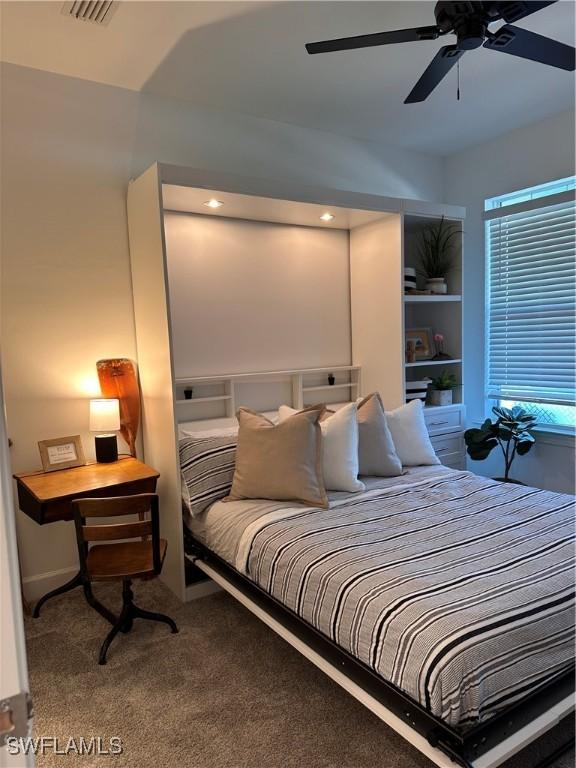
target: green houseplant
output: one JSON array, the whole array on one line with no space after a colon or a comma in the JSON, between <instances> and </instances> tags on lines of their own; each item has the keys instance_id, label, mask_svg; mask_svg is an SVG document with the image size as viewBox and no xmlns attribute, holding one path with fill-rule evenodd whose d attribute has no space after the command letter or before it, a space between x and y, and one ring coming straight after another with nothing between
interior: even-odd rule
<instances>
[{"instance_id":1,"label":"green houseplant","mask_svg":"<svg viewBox=\"0 0 576 768\"><path fill-rule=\"evenodd\" d=\"M430 401L432 405L443 406L452 404L452 392L454 388L458 386L456 376L443 369L437 377L431 379Z\"/></svg>"},{"instance_id":2,"label":"green houseplant","mask_svg":"<svg viewBox=\"0 0 576 768\"><path fill-rule=\"evenodd\" d=\"M460 235L460 229L456 224L446 223L443 216L439 223L426 226L421 232L418 252L420 265L418 271L426 280L426 288L435 293L447 293L446 278L449 272L453 269L456 257L455 248L455 239Z\"/></svg>"},{"instance_id":3,"label":"green houseplant","mask_svg":"<svg viewBox=\"0 0 576 768\"><path fill-rule=\"evenodd\" d=\"M499 446L503 454L505 466L504 478L494 478L506 482L519 483L509 477L512 463L517 455L521 456L527 454L536 440L531 431L536 423L536 417L528 413L518 405L511 409L500 407L493 407L492 411L497 418L493 423L489 418L485 420L480 428L467 429L464 434L468 455L474 460L485 460L495 447Z\"/></svg>"}]
</instances>

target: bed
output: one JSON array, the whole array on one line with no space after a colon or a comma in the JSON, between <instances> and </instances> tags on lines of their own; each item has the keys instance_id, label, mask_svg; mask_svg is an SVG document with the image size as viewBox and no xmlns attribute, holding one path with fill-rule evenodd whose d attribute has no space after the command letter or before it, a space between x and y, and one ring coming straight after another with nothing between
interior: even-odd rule
<instances>
[{"instance_id":1,"label":"bed","mask_svg":"<svg viewBox=\"0 0 576 768\"><path fill-rule=\"evenodd\" d=\"M211 575L218 575L289 625L311 647L319 647L321 656L346 667L348 675L433 746L464 765L497 765L506 753L482 762L482 756L542 712L564 706L569 698L573 668L574 602L573 497L518 485L506 484L441 466L415 467L398 478L363 478L367 489L361 493L330 493L330 509L320 510L287 502L252 500L213 503L201 516L185 515L192 542L191 552Z\"/></svg>"}]
</instances>

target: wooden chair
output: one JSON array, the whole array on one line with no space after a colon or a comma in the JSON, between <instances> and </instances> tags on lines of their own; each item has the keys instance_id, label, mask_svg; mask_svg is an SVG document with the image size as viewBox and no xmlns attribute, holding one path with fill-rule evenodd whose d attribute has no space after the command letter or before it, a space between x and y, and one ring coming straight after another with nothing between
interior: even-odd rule
<instances>
[{"instance_id":1,"label":"wooden chair","mask_svg":"<svg viewBox=\"0 0 576 768\"><path fill-rule=\"evenodd\" d=\"M132 579L150 579L160 574L167 547L167 541L159 537L159 503L157 494L147 493L120 497L76 499L73 503L81 575L85 585L95 581L123 581L123 603L121 611L102 645L99 656L99 664L106 664L106 655L109 647L118 632L128 633L132 628L134 619L139 618L163 622L169 625L173 633L179 632L175 622L166 615L141 609L133 603ZM123 517L136 514L141 518L137 521L108 524L86 524L86 518L103 517ZM108 542L95 544L89 548L90 542ZM144 519L149 512L151 519Z\"/></svg>"}]
</instances>

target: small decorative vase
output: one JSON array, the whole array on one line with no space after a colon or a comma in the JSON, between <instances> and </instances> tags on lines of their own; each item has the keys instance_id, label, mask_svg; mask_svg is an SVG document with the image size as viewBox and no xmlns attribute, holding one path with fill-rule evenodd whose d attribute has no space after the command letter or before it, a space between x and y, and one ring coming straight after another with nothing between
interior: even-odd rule
<instances>
[{"instance_id":1,"label":"small decorative vase","mask_svg":"<svg viewBox=\"0 0 576 768\"><path fill-rule=\"evenodd\" d=\"M193 393L193 388L188 388L184 389L184 396L186 400L188 400L192 399Z\"/></svg>"},{"instance_id":2,"label":"small decorative vase","mask_svg":"<svg viewBox=\"0 0 576 768\"><path fill-rule=\"evenodd\" d=\"M328 377L328 383L331 387L332 386L335 384L335 377L333 374L329 374Z\"/></svg>"},{"instance_id":3,"label":"small decorative vase","mask_svg":"<svg viewBox=\"0 0 576 768\"><path fill-rule=\"evenodd\" d=\"M452 389L444 390L440 390L432 389L430 392L430 401L432 405L439 406L444 406L452 404Z\"/></svg>"},{"instance_id":4,"label":"small decorative vase","mask_svg":"<svg viewBox=\"0 0 576 768\"><path fill-rule=\"evenodd\" d=\"M434 294L447 294L447 286L445 278L430 278L426 280L426 290L430 291Z\"/></svg>"}]
</instances>

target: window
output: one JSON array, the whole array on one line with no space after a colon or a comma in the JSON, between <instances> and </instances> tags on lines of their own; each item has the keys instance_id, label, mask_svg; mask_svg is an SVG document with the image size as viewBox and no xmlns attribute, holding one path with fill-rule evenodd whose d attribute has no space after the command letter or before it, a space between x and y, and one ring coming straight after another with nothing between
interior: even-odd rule
<instances>
[{"instance_id":1,"label":"window","mask_svg":"<svg viewBox=\"0 0 576 768\"><path fill-rule=\"evenodd\" d=\"M487 266L487 302L486 397L507 406L518 404L536 415L540 425L574 429L576 425L576 327L575 323L576 255L576 209L575 200L576 176L487 200L485 206Z\"/></svg>"}]
</instances>

